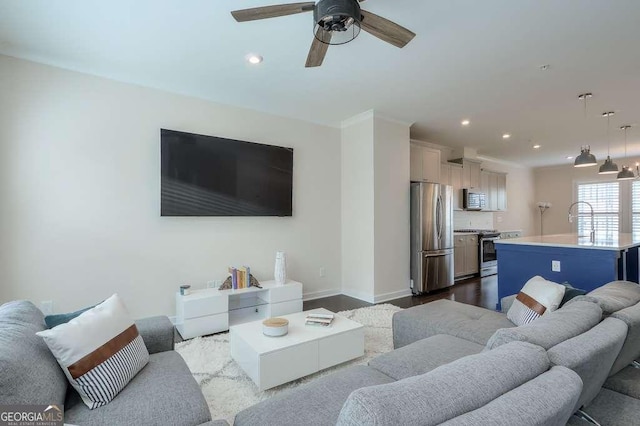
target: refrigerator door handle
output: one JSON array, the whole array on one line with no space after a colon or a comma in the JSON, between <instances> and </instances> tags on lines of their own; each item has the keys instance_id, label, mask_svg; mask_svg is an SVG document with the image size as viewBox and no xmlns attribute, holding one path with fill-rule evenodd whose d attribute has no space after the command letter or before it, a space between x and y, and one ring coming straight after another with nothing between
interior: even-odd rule
<instances>
[{"instance_id":1,"label":"refrigerator door handle","mask_svg":"<svg viewBox=\"0 0 640 426\"><path fill-rule=\"evenodd\" d=\"M423 255L423 257L427 258L436 257L441 257L446 256L451 254L449 253L443 252L439 252L441 253L427 254Z\"/></svg>"},{"instance_id":2,"label":"refrigerator door handle","mask_svg":"<svg viewBox=\"0 0 640 426\"><path fill-rule=\"evenodd\" d=\"M441 240L442 236L443 219L443 203L442 196L439 195L437 199L437 208L436 212L437 232L438 240Z\"/></svg>"}]
</instances>

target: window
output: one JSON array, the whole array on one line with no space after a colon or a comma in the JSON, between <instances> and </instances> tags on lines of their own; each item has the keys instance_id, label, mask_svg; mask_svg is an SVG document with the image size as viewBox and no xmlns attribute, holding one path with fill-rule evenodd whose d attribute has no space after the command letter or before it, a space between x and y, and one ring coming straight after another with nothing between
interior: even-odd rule
<instances>
[{"instance_id":1,"label":"window","mask_svg":"<svg viewBox=\"0 0 640 426\"><path fill-rule=\"evenodd\" d=\"M607 182L605 183L591 183L578 185L578 201L590 203L594 211L594 223L596 232L599 238L609 238L618 234L620 227L620 191L618 182ZM581 203L574 207L578 213L578 234L582 236L588 236L592 230L591 215L591 210L588 205ZM637 187L639 196L637 201L638 207L638 230L640 233L640 187ZM635 208L636 200L634 196L634 231L636 224ZM636 186L634 181L634 191L636 191Z\"/></svg>"},{"instance_id":2,"label":"window","mask_svg":"<svg viewBox=\"0 0 640 426\"><path fill-rule=\"evenodd\" d=\"M640 233L640 181L634 181L632 185L632 233Z\"/></svg>"}]
</instances>

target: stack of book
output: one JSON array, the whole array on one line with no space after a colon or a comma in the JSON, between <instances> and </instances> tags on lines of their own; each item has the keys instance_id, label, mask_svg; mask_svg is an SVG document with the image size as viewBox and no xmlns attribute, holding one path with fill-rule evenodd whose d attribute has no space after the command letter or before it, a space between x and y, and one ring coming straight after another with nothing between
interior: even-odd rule
<instances>
[{"instance_id":1,"label":"stack of book","mask_svg":"<svg viewBox=\"0 0 640 426\"><path fill-rule=\"evenodd\" d=\"M334 318L333 314L309 313L306 317L305 323L306 325L326 327L330 326Z\"/></svg>"},{"instance_id":2,"label":"stack of book","mask_svg":"<svg viewBox=\"0 0 640 426\"><path fill-rule=\"evenodd\" d=\"M242 289L250 287L250 267L246 266L238 268L233 267L229 267L229 272L231 276L232 284L232 289Z\"/></svg>"}]
</instances>

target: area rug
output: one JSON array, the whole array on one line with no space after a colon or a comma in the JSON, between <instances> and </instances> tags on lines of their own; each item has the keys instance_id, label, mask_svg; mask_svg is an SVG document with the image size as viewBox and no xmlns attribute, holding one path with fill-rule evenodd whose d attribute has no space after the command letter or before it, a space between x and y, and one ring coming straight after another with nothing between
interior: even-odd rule
<instances>
[{"instance_id":1,"label":"area rug","mask_svg":"<svg viewBox=\"0 0 640 426\"><path fill-rule=\"evenodd\" d=\"M392 336L392 317L394 313L403 309L389 304L384 304L340 312L339 314L364 325L365 337L365 356L275 388L260 392L252 381L230 357L229 340L228 332L201 338L196 338L176 344L176 350L183 357L200 386L209 406L213 420L223 418L232 424L236 413L261 401L284 391L353 365L367 364L369 360L380 354L391 351L393 347Z\"/></svg>"}]
</instances>

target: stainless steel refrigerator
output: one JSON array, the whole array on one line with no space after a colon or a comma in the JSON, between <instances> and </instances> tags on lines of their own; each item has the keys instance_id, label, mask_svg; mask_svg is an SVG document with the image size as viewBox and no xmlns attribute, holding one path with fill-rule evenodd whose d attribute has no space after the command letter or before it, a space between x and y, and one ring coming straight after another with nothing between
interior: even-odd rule
<instances>
[{"instance_id":1,"label":"stainless steel refrigerator","mask_svg":"<svg viewBox=\"0 0 640 426\"><path fill-rule=\"evenodd\" d=\"M420 294L454 285L454 256L452 186L420 182L411 182L410 211L411 233L410 237L411 249L411 259L410 263L413 294Z\"/></svg>"}]
</instances>

